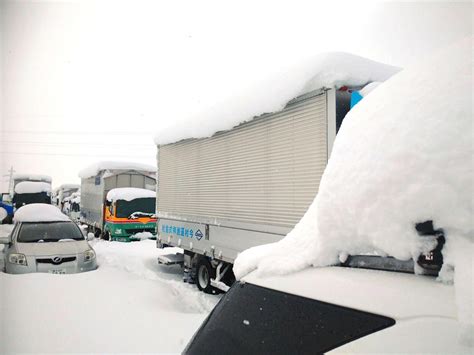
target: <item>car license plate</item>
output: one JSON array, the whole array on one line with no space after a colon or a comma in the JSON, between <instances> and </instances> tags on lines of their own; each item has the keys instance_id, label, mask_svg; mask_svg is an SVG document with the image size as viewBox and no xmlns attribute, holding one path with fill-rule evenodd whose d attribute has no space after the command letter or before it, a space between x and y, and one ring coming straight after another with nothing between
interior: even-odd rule
<instances>
[{"instance_id":1,"label":"car license plate","mask_svg":"<svg viewBox=\"0 0 474 355\"><path fill-rule=\"evenodd\" d=\"M66 269L54 269L52 270L47 271L52 274L66 274Z\"/></svg>"}]
</instances>

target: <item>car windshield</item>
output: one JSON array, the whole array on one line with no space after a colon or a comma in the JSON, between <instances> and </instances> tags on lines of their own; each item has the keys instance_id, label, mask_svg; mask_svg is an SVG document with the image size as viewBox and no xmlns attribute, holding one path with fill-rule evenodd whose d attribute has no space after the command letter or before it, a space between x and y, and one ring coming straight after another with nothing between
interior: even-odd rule
<instances>
[{"instance_id":1,"label":"car windshield","mask_svg":"<svg viewBox=\"0 0 474 355\"><path fill-rule=\"evenodd\" d=\"M137 212L141 212L145 214L150 214L150 215L155 213L155 204L156 198L138 198L130 201L118 200L116 204L117 208L116 217L123 218L127 218L133 214Z\"/></svg>"},{"instance_id":2,"label":"car windshield","mask_svg":"<svg viewBox=\"0 0 474 355\"><path fill-rule=\"evenodd\" d=\"M40 223L22 223L17 239L17 242L29 243L40 242L55 242L67 240L84 240L84 237L78 227L72 222L44 222Z\"/></svg>"}]
</instances>

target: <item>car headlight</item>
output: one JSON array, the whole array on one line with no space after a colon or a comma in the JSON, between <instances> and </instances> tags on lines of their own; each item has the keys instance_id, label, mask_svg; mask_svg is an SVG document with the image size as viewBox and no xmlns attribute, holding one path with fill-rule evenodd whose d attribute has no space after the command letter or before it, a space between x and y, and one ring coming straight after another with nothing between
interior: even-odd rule
<instances>
[{"instance_id":1,"label":"car headlight","mask_svg":"<svg viewBox=\"0 0 474 355\"><path fill-rule=\"evenodd\" d=\"M11 253L13 254L9 254L8 259L9 263L14 264L20 265L27 266L27 260L25 255L23 254L15 253Z\"/></svg>"},{"instance_id":2,"label":"car headlight","mask_svg":"<svg viewBox=\"0 0 474 355\"><path fill-rule=\"evenodd\" d=\"M95 259L96 255L94 250L90 249L84 252L84 262L89 262Z\"/></svg>"},{"instance_id":3,"label":"car headlight","mask_svg":"<svg viewBox=\"0 0 474 355\"><path fill-rule=\"evenodd\" d=\"M119 229L115 229L115 234L121 234L122 232L121 228L117 228Z\"/></svg>"}]
</instances>

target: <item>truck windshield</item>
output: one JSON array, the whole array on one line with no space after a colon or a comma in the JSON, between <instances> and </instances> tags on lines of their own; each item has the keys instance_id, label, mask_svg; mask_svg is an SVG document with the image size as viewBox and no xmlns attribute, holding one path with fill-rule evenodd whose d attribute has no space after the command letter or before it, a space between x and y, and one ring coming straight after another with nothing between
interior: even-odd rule
<instances>
[{"instance_id":1,"label":"truck windshield","mask_svg":"<svg viewBox=\"0 0 474 355\"><path fill-rule=\"evenodd\" d=\"M51 204L51 197L46 192L43 192L39 193L29 193L15 194L13 198L13 202L15 206L17 209L24 205L26 205L34 203L40 203Z\"/></svg>"},{"instance_id":2,"label":"truck windshield","mask_svg":"<svg viewBox=\"0 0 474 355\"><path fill-rule=\"evenodd\" d=\"M116 217L121 218L127 218L134 213L139 212L150 215L155 213L155 204L156 198L138 198L130 201L122 200L118 200L116 204Z\"/></svg>"},{"instance_id":3,"label":"truck windshield","mask_svg":"<svg viewBox=\"0 0 474 355\"><path fill-rule=\"evenodd\" d=\"M17 242L29 243L40 242L57 242L61 240L71 239L74 240L83 240L85 239L78 227L72 222L43 222L39 223L22 223L17 239Z\"/></svg>"}]
</instances>

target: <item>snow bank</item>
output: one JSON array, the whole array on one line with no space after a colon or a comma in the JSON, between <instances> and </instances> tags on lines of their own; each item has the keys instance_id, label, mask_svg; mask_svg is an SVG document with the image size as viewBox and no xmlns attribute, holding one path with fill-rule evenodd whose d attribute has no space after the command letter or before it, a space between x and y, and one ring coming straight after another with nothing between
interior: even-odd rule
<instances>
[{"instance_id":1,"label":"snow bank","mask_svg":"<svg viewBox=\"0 0 474 355\"><path fill-rule=\"evenodd\" d=\"M14 174L13 176L13 180L20 180L39 181L47 182L51 183L52 182L52 178L51 177L47 175L27 174Z\"/></svg>"},{"instance_id":2,"label":"snow bank","mask_svg":"<svg viewBox=\"0 0 474 355\"><path fill-rule=\"evenodd\" d=\"M46 182L41 182L26 181L18 183L15 187L14 192L18 194L35 193L47 192L47 193L51 192L51 186L50 184Z\"/></svg>"},{"instance_id":3,"label":"snow bank","mask_svg":"<svg viewBox=\"0 0 474 355\"><path fill-rule=\"evenodd\" d=\"M399 68L377 62L351 54L338 52L321 54L306 63L287 71L279 77L251 90L247 90L244 95L233 94L229 101L219 103L215 106L209 108L200 114L176 121L169 126L161 126L154 137L157 145L175 142L189 138L200 138L209 137L219 131L228 130L239 124L249 120L264 113L279 111L292 99L305 93L322 88L339 88L343 86L355 87L361 87L372 81L384 81L399 71Z\"/></svg>"},{"instance_id":4,"label":"snow bank","mask_svg":"<svg viewBox=\"0 0 474 355\"><path fill-rule=\"evenodd\" d=\"M138 163L121 161L100 161L89 166L85 168L79 172L79 177L84 179L98 175L101 171L112 170L130 170L141 171L152 174L152 173L156 173L156 167L150 165Z\"/></svg>"},{"instance_id":5,"label":"snow bank","mask_svg":"<svg viewBox=\"0 0 474 355\"><path fill-rule=\"evenodd\" d=\"M363 87L359 92L363 97L365 97L371 92L378 87L381 83L382 82L371 82L371 83Z\"/></svg>"},{"instance_id":6,"label":"snow bank","mask_svg":"<svg viewBox=\"0 0 474 355\"><path fill-rule=\"evenodd\" d=\"M419 255L432 249L436 242L433 238L418 236L414 223L432 220L435 229L442 228L446 236L446 244L443 253L445 262L440 277L444 282L454 279L461 304L459 318L472 326L472 279L472 270L474 234L473 221L473 195L474 178L473 167L472 64L472 38L468 38L421 61L416 65L401 72L376 89L348 113L337 136L330 160L321 181L318 195L303 218L283 240L277 243L249 249L240 255L235 262L234 271L238 279L256 268L260 274L286 273L310 266L325 266L334 264L351 254L374 253L393 256L399 259L417 259ZM465 243L471 247L455 248L458 243ZM463 250L463 257L459 257L459 250ZM459 277L453 275L453 269Z\"/></svg>"},{"instance_id":7,"label":"snow bank","mask_svg":"<svg viewBox=\"0 0 474 355\"><path fill-rule=\"evenodd\" d=\"M65 215L56 207L52 205L44 204L30 204L22 207L17 210L14 215L14 222L46 222L67 221L71 220Z\"/></svg>"},{"instance_id":8,"label":"snow bank","mask_svg":"<svg viewBox=\"0 0 474 355\"><path fill-rule=\"evenodd\" d=\"M141 198L156 198L156 192L150 190L138 188L116 188L111 190L107 194L107 200L110 201L123 200L130 201L134 199Z\"/></svg>"}]
</instances>

